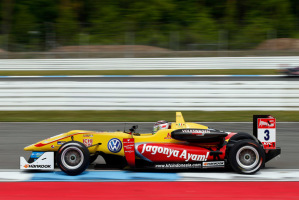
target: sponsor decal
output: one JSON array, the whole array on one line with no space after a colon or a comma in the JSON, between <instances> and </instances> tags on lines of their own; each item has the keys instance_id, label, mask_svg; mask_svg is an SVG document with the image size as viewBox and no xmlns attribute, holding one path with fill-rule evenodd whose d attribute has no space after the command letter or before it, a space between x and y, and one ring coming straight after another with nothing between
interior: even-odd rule
<instances>
[{"instance_id":1,"label":"sponsor decal","mask_svg":"<svg viewBox=\"0 0 299 200\"><path fill-rule=\"evenodd\" d=\"M137 150L141 153L141 155L153 161L181 161L190 162L203 161L207 161L207 159L209 155L209 151L203 149L199 151L197 151L201 148L195 147L194 147L188 151L185 148L187 147L174 144L172 144L172 148L164 146L160 146L159 144L155 145L145 144L143 144L138 146Z\"/></svg>"},{"instance_id":2,"label":"sponsor decal","mask_svg":"<svg viewBox=\"0 0 299 200\"><path fill-rule=\"evenodd\" d=\"M264 149L276 149L276 142L262 142L262 143L264 147Z\"/></svg>"},{"instance_id":3,"label":"sponsor decal","mask_svg":"<svg viewBox=\"0 0 299 200\"><path fill-rule=\"evenodd\" d=\"M164 139L172 139L171 135L172 134L168 133L166 138L165 136Z\"/></svg>"},{"instance_id":4,"label":"sponsor decal","mask_svg":"<svg viewBox=\"0 0 299 200\"><path fill-rule=\"evenodd\" d=\"M36 159L40 157L40 156L44 154L44 152L32 152L31 156L29 157L35 159Z\"/></svg>"},{"instance_id":5,"label":"sponsor decal","mask_svg":"<svg viewBox=\"0 0 299 200\"><path fill-rule=\"evenodd\" d=\"M91 134L84 134L83 137L93 137L93 135Z\"/></svg>"},{"instance_id":6,"label":"sponsor decal","mask_svg":"<svg viewBox=\"0 0 299 200\"><path fill-rule=\"evenodd\" d=\"M203 129L205 130L199 130L193 129L195 130L191 129L183 129L182 132L183 133L195 135L200 136L204 136L205 133L210 133L210 131L208 130Z\"/></svg>"},{"instance_id":7,"label":"sponsor decal","mask_svg":"<svg viewBox=\"0 0 299 200\"><path fill-rule=\"evenodd\" d=\"M276 128L276 119L274 118L259 118L258 121L258 128Z\"/></svg>"},{"instance_id":8,"label":"sponsor decal","mask_svg":"<svg viewBox=\"0 0 299 200\"><path fill-rule=\"evenodd\" d=\"M83 139L83 144L86 146L91 146L93 142L93 139Z\"/></svg>"},{"instance_id":9,"label":"sponsor decal","mask_svg":"<svg viewBox=\"0 0 299 200\"><path fill-rule=\"evenodd\" d=\"M122 148L122 143L119 139L115 138L111 139L110 139L107 145L110 152L111 151L113 153L118 153Z\"/></svg>"},{"instance_id":10,"label":"sponsor decal","mask_svg":"<svg viewBox=\"0 0 299 200\"><path fill-rule=\"evenodd\" d=\"M135 148L134 138L125 138L124 137L123 142L125 157L129 165L129 166L134 167L135 165L135 150L134 146Z\"/></svg>"},{"instance_id":11,"label":"sponsor decal","mask_svg":"<svg viewBox=\"0 0 299 200\"><path fill-rule=\"evenodd\" d=\"M220 167L224 167L225 166L225 162L223 161L214 161L212 162L203 162L203 168L211 168Z\"/></svg>"},{"instance_id":12,"label":"sponsor decal","mask_svg":"<svg viewBox=\"0 0 299 200\"><path fill-rule=\"evenodd\" d=\"M61 145L67 142L63 141L57 141L57 145Z\"/></svg>"},{"instance_id":13,"label":"sponsor decal","mask_svg":"<svg viewBox=\"0 0 299 200\"><path fill-rule=\"evenodd\" d=\"M182 169L197 168L201 168L201 163L167 163L165 164L157 164L156 163L155 168L160 169Z\"/></svg>"},{"instance_id":14,"label":"sponsor decal","mask_svg":"<svg viewBox=\"0 0 299 200\"><path fill-rule=\"evenodd\" d=\"M51 144L51 148L54 148L56 146L52 145Z\"/></svg>"},{"instance_id":15,"label":"sponsor decal","mask_svg":"<svg viewBox=\"0 0 299 200\"><path fill-rule=\"evenodd\" d=\"M25 163L24 168L29 169L40 169L51 168L51 165L38 165L30 164L26 164Z\"/></svg>"}]
</instances>

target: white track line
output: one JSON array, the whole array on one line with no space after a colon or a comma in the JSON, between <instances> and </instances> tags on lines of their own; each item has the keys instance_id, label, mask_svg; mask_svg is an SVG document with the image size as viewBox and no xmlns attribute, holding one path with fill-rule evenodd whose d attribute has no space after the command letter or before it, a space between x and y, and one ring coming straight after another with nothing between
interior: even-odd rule
<instances>
[{"instance_id":1,"label":"white track line","mask_svg":"<svg viewBox=\"0 0 299 200\"><path fill-rule=\"evenodd\" d=\"M10 171L6 170L2 171L1 169L0 174L0 182L12 182L25 181L30 180L33 176L33 174L26 173L19 171Z\"/></svg>"},{"instance_id":2,"label":"white track line","mask_svg":"<svg viewBox=\"0 0 299 200\"><path fill-rule=\"evenodd\" d=\"M263 169L255 174L251 175L238 174L233 172L207 172L203 171L190 173L177 173L179 178L175 181L186 181L215 182L224 181L222 182L243 181L247 182L264 181L299 181L299 169ZM34 177L35 173L26 173L19 170L0 170L0 182L23 181L30 181ZM94 177L91 181L118 181L114 179L108 180L110 179L103 179ZM69 180L63 180L60 178L56 180L54 179L37 180L40 181L71 181ZM127 180L126 179L120 181L143 181L139 178L135 180L131 178ZM138 174L138 172L125 171L129 174L131 173L134 175ZM80 180L79 176L75 181L90 181L86 179ZM158 180L150 180L146 179L145 181L156 181ZM103 171L99 170L97 171L103 173ZM94 172L94 170L90 170ZM74 179L71 180L74 181ZM160 181L164 180L159 180Z\"/></svg>"}]
</instances>

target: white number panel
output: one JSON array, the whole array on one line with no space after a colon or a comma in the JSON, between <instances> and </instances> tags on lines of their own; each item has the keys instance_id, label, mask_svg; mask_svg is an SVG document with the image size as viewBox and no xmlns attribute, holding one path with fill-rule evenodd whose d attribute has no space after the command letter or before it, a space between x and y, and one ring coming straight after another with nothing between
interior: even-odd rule
<instances>
[{"instance_id":1,"label":"white number panel","mask_svg":"<svg viewBox=\"0 0 299 200\"><path fill-rule=\"evenodd\" d=\"M258 132L257 130L258 139L263 143L264 147L264 149L275 149L276 147L276 119L274 118L259 118L258 121Z\"/></svg>"}]
</instances>

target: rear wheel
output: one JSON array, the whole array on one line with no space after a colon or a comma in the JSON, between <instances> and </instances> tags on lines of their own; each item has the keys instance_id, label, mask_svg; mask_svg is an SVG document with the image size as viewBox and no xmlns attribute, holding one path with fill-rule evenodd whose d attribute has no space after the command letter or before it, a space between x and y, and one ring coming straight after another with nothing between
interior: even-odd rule
<instances>
[{"instance_id":1,"label":"rear wheel","mask_svg":"<svg viewBox=\"0 0 299 200\"><path fill-rule=\"evenodd\" d=\"M252 140L241 140L234 144L230 150L229 155L229 162L234 171L245 174L252 174L258 171L263 165L265 161L265 154L263 149L259 144Z\"/></svg>"},{"instance_id":2,"label":"rear wheel","mask_svg":"<svg viewBox=\"0 0 299 200\"><path fill-rule=\"evenodd\" d=\"M89 163L89 152L85 145L79 142L73 141L72 142L68 142L62 145L59 149L56 158L57 164L61 170L70 175L76 175L80 174L88 167Z\"/></svg>"}]
</instances>

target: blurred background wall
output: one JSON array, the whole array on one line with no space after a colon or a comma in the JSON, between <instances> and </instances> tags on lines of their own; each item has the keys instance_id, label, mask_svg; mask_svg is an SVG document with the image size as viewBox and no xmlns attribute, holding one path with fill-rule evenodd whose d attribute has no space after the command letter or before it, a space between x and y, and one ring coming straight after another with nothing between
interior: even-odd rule
<instances>
[{"instance_id":1,"label":"blurred background wall","mask_svg":"<svg viewBox=\"0 0 299 200\"><path fill-rule=\"evenodd\" d=\"M126 53L119 56L136 57L135 52L153 53L159 52L165 55L169 55L174 52L185 51L191 52L202 51L214 52L244 50L269 52L270 51L289 51L291 55L293 51L299 51L299 5L298 0L195 0L149 0L145 1L125 0L102 1L92 0L1 0L0 5L0 21L1 25L0 40L0 56L9 58L20 57L20 52L30 57L42 56L40 53L55 55L58 51L60 57L70 57L65 52L82 52L99 58L105 53L104 57L115 56L106 53ZM187 52L181 56L188 56Z\"/></svg>"}]
</instances>

